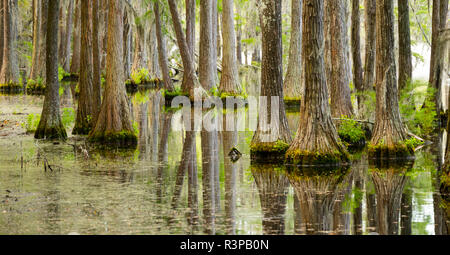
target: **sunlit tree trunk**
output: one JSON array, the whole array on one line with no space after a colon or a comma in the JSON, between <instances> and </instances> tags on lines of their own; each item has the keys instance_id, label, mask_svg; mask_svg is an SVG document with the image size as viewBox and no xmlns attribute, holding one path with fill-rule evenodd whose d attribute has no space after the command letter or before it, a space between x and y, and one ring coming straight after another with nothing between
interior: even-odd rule
<instances>
[{"instance_id":1,"label":"sunlit tree trunk","mask_svg":"<svg viewBox=\"0 0 450 255\"><path fill-rule=\"evenodd\" d=\"M72 53L70 68L70 73L73 74L79 74L80 66L80 62L81 40L81 12L81 8L80 1L76 0L75 6L74 19L73 39L72 48L73 48ZM75 92L76 85L77 83L73 82L71 84L72 95L75 101L75 97L76 91Z\"/></svg>"},{"instance_id":2,"label":"sunlit tree trunk","mask_svg":"<svg viewBox=\"0 0 450 255\"><path fill-rule=\"evenodd\" d=\"M120 0L110 0L108 24L107 68L105 90L99 116L94 128L89 136L91 141L123 147L136 147L137 143L137 138L132 126L129 106L125 88L125 80L123 64L123 2Z\"/></svg>"},{"instance_id":3,"label":"sunlit tree trunk","mask_svg":"<svg viewBox=\"0 0 450 255\"><path fill-rule=\"evenodd\" d=\"M146 54L145 39L145 31L141 20L136 26L135 33L135 41L134 52L133 61L131 69L131 72L137 72L142 68L146 66L145 62L147 58Z\"/></svg>"},{"instance_id":4,"label":"sunlit tree trunk","mask_svg":"<svg viewBox=\"0 0 450 255\"><path fill-rule=\"evenodd\" d=\"M129 12L125 11L123 17L123 61L125 72L125 78L128 79L131 75L131 46L132 40L131 25L129 21L128 13Z\"/></svg>"},{"instance_id":5,"label":"sunlit tree trunk","mask_svg":"<svg viewBox=\"0 0 450 255\"><path fill-rule=\"evenodd\" d=\"M67 12L66 26L65 31L65 35L63 39L62 40L62 46L63 44L61 56L62 58L60 61L64 70L68 73L70 69L71 55L71 46L73 22L73 9L74 1L76 0L70 0Z\"/></svg>"},{"instance_id":6,"label":"sunlit tree trunk","mask_svg":"<svg viewBox=\"0 0 450 255\"><path fill-rule=\"evenodd\" d=\"M236 40L234 24L234 7L233 0L223 0L222 3L222 29L223 47L222 70L220 85L219 89L221 93L225 93L231 95L238 95L241 91L241 86L240 88L238 69L235 51L236 45Z\"/></svg>"},{"instance_id":7,"label":"sunlit tree trunk","mask_svg":"<svg viewBox=\"0 0 450 255\"><path fill-rule=\"evenodd\" d=\"M284 92L286 98L300 98L302 89L302 74L301 61L302 27L302 10L303 0L292 0L291 5L291 35L289 51L289 60L288 67L286 75L284 82Z\"/></svg>"},{"instance_id":8,"label":"sunlit tree trunk","mask_svg":"<svg viewBox=\"0 0 450 255\"><path fill-rule=\"evenodd\" d=\"M154 5L155 19L156 30L156 34L158 47L158 59L160 68L161 68L164 81L164 88L169 91L173 91L174 89L172 81L169 72L168 62L166 48L166 44L165 40L164 35L162 31L161 17L159 9L159 3L155 1Z\"/></svg>"},{"instance_id":9,"label":"sunlit tree trunk","mask_svg":"<svg viewBox=\"0 0 450 255\"><path fill-rule=\"evenodd\" d=\"M37 77L38 61L37 62L39 51L39 47L40 25L40 14L41 16L40 0L33 0L33 48L31 58L32 63L31 64L30 75L30 79L36 79ZM0 15L0 45L0 49L4 49L3 48L3 12L1 12ZM3 53L3 52L4 51L0 50L0 57L2 57ZM3 5L3 1L0 1L0 4ZM0 60L0 68L2 64ZM2 5L1 8L3 8Z\"/></svg>"},{"instance_id":10,"label":"sunlit tree trunk","mask_svg":"<svg viewBox=\"0 0 450 255\"><path fill-rule=\"evenodd\" d=\"M292 140L287 122L284 103L282 64L282 52L281 9L282 11L281 1L273 0L264 0L259 4L261 31L262 29L262 50L261 83L261 91L260 96L267 98L267 105L260 104L257 129L253 137L251 145L253 154L258 158L258 153L262 155L274 148L276 144L280 142L288 145ZM272 104L278 103L278 109L274 109L277 111L278 119L272 120ZM271 128L267 121L277 124Z\"/></svg>"},{"instance_id":11,"label":"sunlit tree trunk","mask_svg":"<svg viewBox=\"0 0 450 255\"><path fill-rule=\"evenodd\" d=\"M361 21L360 14L360 0L352 0L352 4L351 25L352 29L351 33L352 49L353 71L353 83L358 94L357 96L358 108L358 114L361 115L361 110L364 103L363 95L364 91L363 82L363 68L361 58L361 49L360 26Z\"/></svg>"},{"instance_id":12,"label":"sunlit tree trunk","mask_svg":"<svg viewBox=\"0 0 450 255\"><path fill-rule=\"evenodd\" d=\"M214 53L212 49L216 42L216 37L213 37L213 24L212 19L213 15L212 4L212 0L200 0L200 39L199 46L200 44L199 55L199 80L204 89L208 91L215 86L215 79L213 67L213 62L214 60L213 55Z\"/></svg>"},{"instance_id":13,"label":"sunlit tree trunk","mask_svg":"<svg viewBox=\"0 0 450 255\"><path fill-rule=\"evenodd\" d=\"M96 122L101 105L101 75L100 58L101 60L100 54L99 31L99 0L92 0L92 36L93 58L93 98L94 114L93 119L94 123Z\"/></svg>"},{"instance_id":14,"label":"sunlit tree trunk","mask_svg":"<svg viewBox=\"0 0 450 255\"><path fill-rule=\"evenodd\" d=\"M93 1L87 0L83 0L81 3L81 49L80 54L81 56L80 65L79 88L80 92L78 100L77 116L72 133L80 135L88 135L94 125L94 121L96 118L96 105L94 105L93 86L93 55L92 38L91 21L89 13L91 7L90 3Z\"/></svg>"},{"instance_id":15,"label":"sunlit tree trunk","mask_svg":"<svg viewBox=\"0 0 450 255\"><path fill-rule=\"evenodd\" d=\"M60 109L59 87L58 74L58 42L59 0L48 0L48 8L45 9L48 11L41 14L48 17L46 32L48 36L46 38L46 72L46 85L47 87L45 93L44 105L39 123L35 133L35 138L40 139L61 139L63 140L67 138L66 132L61 120Z\"/></svg>"},{"instance_id":16,"label":"sunlit tree trunk","mask_svg":"<svg viewBox=\"0 0 450 255\"><path fill-rule=\"evenodd\" d=\"M330 106L328 101L328 97L325 73L323 48L324 30L323 22L324 6L321 0L303 1L303 32L302 47L303 57L302 62L305 78L305 88L300 110L300 122L296 137L294 141L287 152L288 161L304 165L315 164L323 164L338 163L342 161L348 161L348 155L338 136L336 128L332 120Z\"/></svg>"},{"instance_id":17,"label":"sunlit tree trunk","mask_svg":"<svg viewBox=\"0 0 450 255\"><path fill-rule=\"evenodd\" d=\"M440 31L446 28L447 15L448 9L448 0L433 0L432 28L432 36L431 55L430 66L429 83L432 89L433 88L435 93L434 98L436 110L439 116L443 113L442 92L442 78L443 65L441 60L443 52L441 52L440 42L439 41Z\"/></svg>"},{"instance_id":18,"label":"sunlit tree trunk","mask_svg":"<svg viewBox=\"0 0 450 255\"><path fill-rule=\"evenodd\" d=\"M376 119L371 142L370 157L383 158L410 156L414 152L403 143L407 138L406 131L401 119L399 110L397 80L397 73L395 60L394 31L394 3L390 0L382 0L377 1L376 16L377 41L376 70Z\"/></svg>"},{"instance_id":19,"label":"sunlit tree trunk","mask_svg":"<svg viewBox=\"0 0 450 255\"><path fill-rule=\"evenodd\" d=\"M199 83L195 71L194 67L193 48L191 50L190 45L193 39L191 38L192 32L186 37L183 32L177 9L176 1L172 0L168 0L174 28L183 63L184 70L184 74L182 88L183 92L188 92L191 99L193 99L194 95L194 88L198 87ZM188 21L190 20L188 17Z\"/></svg>"},{"instance_id":20,"label":"sunlit tree trunk","mask_svg":"<svg viewBox=\"0 0 450 255\"><path fill-rule=\"evenodd\" d=\"M411 47L410 24L408 0L398 0L398 27L399 49L399 77L398 86L400 91L406 87L407 82L411 81L412 75L412 56Z\"/></svg>"},{"instance_id":21,"label":"sunlit tree trunk","mask_svg":"<svg viewBox=\"0 0 450 255\"><path fill-rule=\"evenodd\" d=\"M17 39L15 35L17 28L17 23L13 20L15 15L17 15L17 0L3 0L3 11L5 11L3 18L4 31L3 40L3 47L2 62L0 74L0 84L6 84L11 82L14 84L19 84L19 69L17 56L16 52L17 44Z\"/></svg>"},{"instance_id":22,"label":"sunlit tree trunk","mask_svg":"<svg viewBox=\"0 0 450 255\"><path fill-rule=\"evenodd\" d=\"M328 1L328 8L330 8L330 43L331 72L328 80L332 83L328 84L331 92L331 110L332 116L338 118L342 116L347 116L349 117L353 115L353 109L350 92L351 70L350 60L348 54L349 42L347 20L347 1L345 0Z\"/></svg>"},{"instance_id":23,"label":"sunlit tree trunk","mask_svg":"<svg viewBox=\"0 0 450 255\"><path fill-rule=\"evenodd\" d=\"M368 96L368 92L373 91L375 87L375 67L376 45L376 0L364 0L365 18L365 58L363 83L363 87L358 99L358 111L360 119L365 119L370 118L373 113L369 113L369 107L367 107L366 103L369 98Z\"/></svg>"}]
</instances>

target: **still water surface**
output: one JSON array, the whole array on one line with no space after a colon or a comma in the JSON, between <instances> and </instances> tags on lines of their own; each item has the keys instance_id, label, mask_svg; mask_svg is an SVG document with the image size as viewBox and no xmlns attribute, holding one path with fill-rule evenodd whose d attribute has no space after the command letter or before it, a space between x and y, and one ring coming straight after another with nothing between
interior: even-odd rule
<instances>
[{"instance_id":1,"label":"still water surface","mask_svg":"<svg viewBox=\"0 0 450 255\"><path fill-rule=\"evenodd\" d=\"M290 169L282 165L255 165L250 162L249 147L253 132L190 132L174 131L173 126L180 126L180 112L165 110L160 92L150 91L130 96L135 125L139 132L139 145L136 151L99 152L88 148L87 153L73 148L71 144L84 145L83 141L72 137L65 143L57 144L36 142L30 134L11 135L0 137L0 234L230 234L418 234L422 235L443 234L446 218L441 206L436 175L442 152L438 143L418 151L413 165L379 169L369 165L365 151L356 152L351 167L337 171L328 169ZM44 98L35 96L0 96L0 117L16 112L39 113ZM293 134L297 129L298 113L288 113L289 124ZM234 163L227 154L234 147L244 155ZM73 107L71 97L62 94L63 107ZM53 171L43 168L45 159L52 167Z\"/></svg>"}]
</instances>

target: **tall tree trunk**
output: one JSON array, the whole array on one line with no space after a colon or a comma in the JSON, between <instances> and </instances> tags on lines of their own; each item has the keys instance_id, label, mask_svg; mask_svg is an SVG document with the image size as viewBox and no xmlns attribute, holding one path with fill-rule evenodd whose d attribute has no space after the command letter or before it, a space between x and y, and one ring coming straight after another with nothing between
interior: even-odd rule
<instances>
[{"instance_id":1,"label":"tall tree trunk","mask_svg":"<svg viewBox=\"0 0 450 255\"><path fill-rule=\"evenodd\" d=\"M137 138L132 126L129 106L125 88L125 80L123 64L123 2L120 0L110 0L108 23L107 69L105 90L102 103L101 108L97 122L89 137L91 141L120 146L121 147L136 147L137 143Z\"/></svg>"},{"instance_id":2,"label":"tall tree trunk","mask_svg":"<svg viewBox=\"0 0 450 255\"><path fill-rule=\"evenodd\" d=\"M46 71L45 69L46 65L45 60L46 62L46 45L47 39L46 41L47 33L47 15L44 14L47 13L48 7L48 1L42 1L44 0L41 1L41 5L40 28L39 44L38 63L38 67L36 77L40 77L41 78L45 81L46 79L45 74L46 76Z\"/></svg>"},{"instance_id":3,"label":"tall tree trunk","mask_svg":"<svg viewBox=\"0 0 450 255\"><path fill-rule=\"evenodd\" d=\"M199 87L199 82L195 72L194 66L193 49L194 48L190 49L189 43L192 39L192 33L186 38L183 32L177 9L177 6L174 0L168 0L174 28L183 63L184 70L184 74L182 88L183 91L189 93L190 98L193 99L194 95L194 88Z\"/></svg>"},{"instance_id":4,"label":"tall tree trunk","mask_svg":"<svg viewBox=\"0 0 450 255\"><path fill-rule=\"evenodd\" d=\"M218 49L217 40L219 32L218 27L218 2L214 0L212 2L212 45L211 49L212 53L212 68L214 83L213 82L213 87L217 87L218 77L218 67L217 63L218 57Z\"/></svg>"},{"instance_id":5,"label":"tall tree trunk","mask_svg":"<svg viewBox=\"0 0 450 255\"><path fill-rule=\"evenodd\" d=\"M222 28L223 48L222 71L219 91L220 90L221 93L225 93L231 95L237 95L241 93L241 89L239 81L238 70L235 51L236 45L236 39L234 25L234 17L233 13L234 7L233 0L222 0Z\"/></svg>"},{"instance_id":6,"label":"tall tree trunk","mask_svg":"<svg viewBox=\"0 0 450 255\"><path fill-rule=\"evenodd\" d=\"M377 1L376 12L377 45L376 66L376 118L371 143L374 147L369 150L370 157L382 158L399 157L409 156L413 151L409 150L403 143L407 138L406 131L401 119L399 110L397 81L395 57L394 34L394 3L390 0L381 0Z\"/></svg>"},{"instance_id":7,"label":"tall tree trunk","mask_svg":"<svg viewBox=\"0 0 450 255\"><path fill-rule=\"evenodd\" d=\"M409 81L411 81L412 75L412 58L411 47L410 24L408 0L398 0L398 27L399 49L399 82L398 80L399 91L403 90L406 86Z\"/></svg>"},{"instance_id":8,"label":"tall tree trunk","mask_svg":"<svg viewBox=\"0 0 450 255\"><path fill-rule=\"evenodd\" d=\"M101 105L101 70L100 63L101 59L100 55L99 34L99 0L92 0L92 36L93 58L93 100L94 114L93 119L94 123L96 122Z\"/></svg>"},{"instance_id":9,"label":"tall tree trunk","mask_svg":"<svg viewBox=\"0 0 450 255\"><path fill-rule=\"evenodd\" d=\"M261 83L261 97L266 98L266 106L260 102L257 130L254 135L251 143L252 153L257 157L271 151L279 142L289 144L292 140L287 121L285 110L283 90L282 57L282 42L281 15L282 5L281 1L275 0L264 0L259 4L260 18L260 24L262 32L262 50ZM277 112L272 112L272 104L275 104L274 110ZM266 123L269 121L273 123Z\"/></svg>"},{"instance_id":10,"label":"tall tree trunk","mask_svg":"<svg viewBox=\"0 0 450 255\"><path fill-rule=\"evenodd\" d=\"M444 0L433 0L432 28L432 36L431 55L430 66L429 85L433 88L435 93L434 98L436 110L439 116L443 113L442 92L442 79L441 74L443 70L443 65L441 60L443 52L440 52L440 43L439 41L440 31L446 28L446 24L448 8L448 1Z\"/></svg>"},{"instance_id":11,"label":"tall tree trunk","mask_svg":"<svg viewBox=\"0 0 450 255\"><path fill-rule=\"evenodd\" d=\"M339 139L336 128L332 120L330 106L328 102L328 97L325 73L323 48L324 30L323 22L324 6L321 0L303 1L303 32L302 47L303 57L302 62L305 78L305 89L303 98L300 109L300 122L296 137L293 142L287 153L288 160L297 163L305 165L331 163L338 163L341 161L348 161L348 154Z\"/></svg>"},{"instance_id":12,"label":"tall tree trunk","mask_svg":"<svg viewBox=\"0 0 450 255\"><path fill-rule=\"evenodd\" d=\"M125 78L128 79L131 75L131 44L132 40L131 25L129 21L128 15L128 11L124 11L123 20L123 27L124 25L123 32L123 62L125 70Z\"/></svg>"},{"instance_id":13,"label":"tall tree trunk","mask_svg":"<svg viewBox=\"0 0 450 255\"><path fill-rule=\"evenodd\" d=\"M358 114L361 115L360 112L364 103L363 94L364 94L363 77L363 68L361 58L361 49L360 26L360 21L361 23L360 14L360 0L352 0L352 12L351 19L352 27L351 38L352 42L353 76L353 83L358 94L357 96L358 108Z\"/></svg>"},{"instance_id":14,"label":"tall tree trunk","mask_svg":"<svg viewBox=\"0 0 450 255\"><path fill-rule=\"evenodd\" d=\"M351 66L349 57L347 53L349 48L348 29L346 17L348 8L346 0L328 1L328 8L330 8L330 37L331 65L332 67L329 79L332 82L329 85L331 93L331 112L333 117L348 116L349 117L353 115L353 106L352 106L350 89L351 73Z\"/></svg>"},{"instance_id":15,"label":"tall tree trunk","mask_svg":"<svg viewBox=\"0 0 450 255\"><path fill-rule=\"evenodd\" d=\"M71 56L70 54L71 50L72 28L73 18L73 10L74 0L69 0L69 3L67 13L66 24L64 36L61 40L62 40L62 49L60 53L61 58L60 61L63 68L66 72L69 72L70 68Z\"/></svg>"},{"instance_id":16,"label":"tall tree trunk","mask_svg":"<svg viewBox=\"0 0 450 255\"><path fill-rule=\"evenodd\" d=\"M215 41L216 37L213 37L213 24L212 19L213 15L212 4L212 0L200 0L200 23L199 64L199 80L203 88L208 91L215 86L215 79L213 67L213 54L215 54L212 49L213 45L217 42Z\"/></svg>"},{"instance_id":17,"label":"tall tree trunk","mask_svg":"<svg viewBox=\"0 0 450 255\"><path fill-rule=\"evenodd\" d=\"M154 6L155 20L158 49L158 57L159 65L161 68L164 81L164 88L169 91L174 91L174 88L173 83L169 74L168 62L164 35L162 31L161 17L159 9L159 3L155 1Z\"/></svg>"},{"instance_id":18,"label":"tall tree trunk","mask_svg":"<svg viewBox=\"0 0 450 255\"><path fill-rule=\"evenodd\" d=\"M61 120L60 109L59 87L58 74L58 42L59 0L48 0L48 8L46 8L47 12L43 12L41 15L48 17L46 32L48 36L46 38L46 69L46 85L47 85L45 93L44 105L39 123L35 133L35 138L40 139L61 139L63 140L67 138L66 132Z\"/></svg>"},{"instance_id":19,"label":"tall tree trunk","mask_svg":"<svg viewBox=\"0 0 450 255\"><path fill-rule=\"evenodd\" d=\"M30 79L31 79L35 80L37 77L38 61L37 61L39 53L39 48L40 24L40 20L41 10L40 5L41 1L39 0L33 0L33 40L32 61L30 73ZM4 49L3 48L3 11L0 15L0 45L0 49ZM2 57L3 53L3 52L4 51L0 50L0 57ZM0 1L2 6L4 1ZM0 65L1 67L1 62Z\"/></svg>"},{"instance_id":20,"label":"tall tree trunk","mask_svg":"<svg viewBox=\"0 0 450 255\"><path fill-rule=\"evenodd\" d=\"M161 68L159 64L159 55L156 43L148 43L148 59L147 64L149 68L150 74L153 77L157 78L161 78ZM149 33L149 42L153 42L157 41L156 30L156 25L154 21L153 20Z\"/></svg>"},{"instance_id":21,"label":"tall tree trunk","mask_svg":"<svg viewBox=\"0 0 450 255\"><path fill-rule=\"evenodd\" d=\"M363 119L372 119L370 115L374 115L369 112L369 107L367 107L366 103L369 98L368 96L368 92L373 90L375 86L375 67L376 45L376 0L364 0L365 18L365 60L364 69L363 86L362 93L360 93L358 100L358 107L359 117Z\"/></svg>"},{"instance_id":22,"label":"tall tree trunk","mask_svg":"<svg viewBox=\"0 0 450 255\"><path fill-rule=\"evenodd\" d=\"M138 23L140 24L136 24L135 35L135 43L133 61L131 69L131 72L137 72L142 68L146 66L145 61L147 59L146 56L145 37L145 31L142 23Z\"/></svg>"},{"instance_id":23,"label":"tall tree trunk","mask_svg":"<svg viewBox=\"0 0 450 255\"><path fill-rule=\"evenodd\" d=\"M241 23L238 22L237 26L236 41L237 45L236 48L236 52L237 60L239 65L242 65L242 41L241 43L242 36L242 32ZM238 15L240 18L240 10L239 8L237 9ZM234 14L233 16L233 21L234 19ZM224 5L223 2L222 5ZM232 11L233 13L233 8ZM223 20L222 22L224 22ZM223 10L222 11L223 13ZM234 30L234 27L233 28Z\"/></svg>"},{"instance_id":24,"label":"tall tree trunk","mask_svg":"<svg viewBox=\"0 0 450 255\"><path fill-rule=\"evenodd\" d=\"M93 120L96 120L96 106L94 105L93 86L93 56L91 23L91 19L89 13L91 0L83 0L81 3L81 53L79 83L79 88L80 92L78 100L77 116L72 134L86 135L90 132L94 124Z\"/></svg>"},{"instance_id":25,"label":"tall tree trunk","mask_svg":"<svg viewBox=\"0 0 450 255\"><path fill-rule=\"evenodd\" d=\"M19 84L19 72L18 61L16 52L17 46L16 29L16 22L14 22L14 15L17 15L16 8L17 4L17 0L3 0L3 11L5 11L3 17L4 31L3 53L2 66L0 74L0 84L6 84L11 82L14 84Z\"/></svg>"},{"instance_id":26,"label":"tall tree trunk","mask_svg":"<svg viewBox=\"0 0 450 255\"><path fill-rule=\"evenodd\" d=\"M70 73L73 74L78 73L79 75L80 66L80 62L81 40L81 29L80 27L81 23L81 19L80 14L81 16L80 5L80 1L76 0L74 18L75 16L74 22L73 37L72 35L73 41L72 48L73 46L70 68ZM75 102L75 97L76 91L75 93L76 84L78 83L73 82L72 84L71 82L71 87L72 95Z\"/></svg>"},{"instance_id":27,"label":"tall tree trunk","mask_svg":"<svg viewBox=\"0 0 450 255\"><path fill-rule=\"evenodd\" d=\"M291 35L289 53L289 60L288 67L284 83L285 98L300 98L302 89L302 72L301 65L302 23L302 8L303 0L292 0L291 5Z\"/></svg>"}]
</instances>

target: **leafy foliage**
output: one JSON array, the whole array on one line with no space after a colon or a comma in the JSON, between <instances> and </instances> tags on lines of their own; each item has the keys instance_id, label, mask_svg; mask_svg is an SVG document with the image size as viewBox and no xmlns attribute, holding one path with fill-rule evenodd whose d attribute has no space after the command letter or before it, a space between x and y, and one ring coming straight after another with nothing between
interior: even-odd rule
<instances>
[{"instance_id":1,"label":"leafy foliage","mask_svg":"<svg viewBox=\"0 0 450 255\"><path fill-rule=\"evenodd\" d=\"M338 129L338 133L341 139L346 143L351 144L355 144L365 140L366 139L365 134L365 132L361 124L359 123L355 120L344 117L343 117Z\"/></svg>"}]
</instances>

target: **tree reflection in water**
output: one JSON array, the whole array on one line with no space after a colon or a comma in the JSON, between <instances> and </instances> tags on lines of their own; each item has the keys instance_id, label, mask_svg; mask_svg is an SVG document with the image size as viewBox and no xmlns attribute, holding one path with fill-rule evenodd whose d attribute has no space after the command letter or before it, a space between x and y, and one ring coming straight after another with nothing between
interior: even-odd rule
<instances>
[{"instance_id":1,"label":"tree reflection in water","mask_svg":"<svg viewBox=\"0 0 450 255\"><path fill-rule=\"evenodd\" d=\"M260 201L263 217L262 221L263 233L267 235L283 235L285 232L285 216L287 197L289 182L283 171L283 167L272 165L255 165L257 164L251 166L251 171L258 189Z\"/></svg>"}]
</instances>

